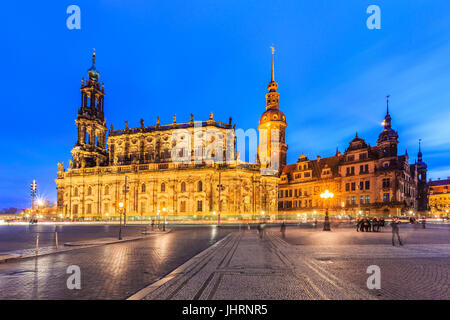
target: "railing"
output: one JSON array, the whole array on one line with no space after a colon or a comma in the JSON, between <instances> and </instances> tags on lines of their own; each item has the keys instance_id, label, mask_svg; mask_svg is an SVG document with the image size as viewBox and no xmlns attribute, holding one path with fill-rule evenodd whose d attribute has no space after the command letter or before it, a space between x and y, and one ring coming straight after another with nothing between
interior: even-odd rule
<instances>
[{"instance_id":1,"label":"railing","mask_svg":"<svg viewBox=\"0 0 450 320\"><path fill-rule=\"evenodd\" d=\"M70 169L64 173L64 176L75 176L110 173L124 173L142 171L176 170L179 169L198 169L202 168L225 169L237 169L260 170L260 166L257 164L243 162L235 160L229 163L223 162L210 162L194 163L196 162L184 163L171 162L161 163L137 164L120 165L104 167L82 168Z\"/></svg>"}]
</instances>

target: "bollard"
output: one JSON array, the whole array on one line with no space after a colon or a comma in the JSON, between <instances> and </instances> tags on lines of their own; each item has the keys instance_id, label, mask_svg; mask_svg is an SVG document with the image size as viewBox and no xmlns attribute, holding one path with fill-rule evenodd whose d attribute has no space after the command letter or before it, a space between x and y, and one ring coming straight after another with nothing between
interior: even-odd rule
<instances>
[{"instance_id":1,"label":"bollard","mask_svg":"<svg viewBox=\"0 0 450 320\"><path fill-rule=\"evenodd\" d=\"M36 247L35 251L36 255L38 254L39 242L39 233L37 233L36 238Z\"/></svg>"},{"instance_id":2,"label":"bollard","mask_svg":"<svg viewBox=\"0 0 450 320\"><path fill-rule=\"evenodd\" d=\"M58 249L58 232L55 232L55 239L56 249Z\"/></svg>"}]
</instances>

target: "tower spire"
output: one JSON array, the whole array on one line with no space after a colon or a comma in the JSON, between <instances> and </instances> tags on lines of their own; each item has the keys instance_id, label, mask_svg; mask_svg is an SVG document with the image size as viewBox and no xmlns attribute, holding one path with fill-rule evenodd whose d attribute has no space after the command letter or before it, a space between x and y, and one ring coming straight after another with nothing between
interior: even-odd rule
<instances>
[{"instance_id":1,"label":"tower spire","mask_svg":"<svg viewBox=\"0 0 450 320\"><path fill-rule=\"evenodd\" d=\"M383 123L384 128L386 129L390 129L391 127L391 117L389 113L389 101L390 95L387 95L386 98L386 104L387 102L386 109L386 114Z\"/></svg>"},{"instance_id":2,"label":"tower spire","mask_svg":"<svg viewBox=\"0 0 450 320\"><path fill-rule=\"evenodd\" d=\"M418 157L418 161L421 162L423 161L423 156L421 150L421 143L422 139L419 139L419 149L417 157Z\"/></svg>"},{"instance_id":3,"label":"tower spire","mask_svg":"<svg viewBox=\"0 0 450 320\"><path fill-rule=\"evenodd\" d=\"M267 87L269 92L266 95L266 109L278 109L279 107L279 94L277 91L278 84L275 82L274 77L274 54L275 50L274 46L271 46L272 56L271 82L270 82Z\"/></svg>"},{"instance_id":4,"label":"tower spire","mask_svg":"<svg viewBox=\"0 0 450 320\"><path fill-rule=\"evenodd\" d=\"M389 101L390 95L388 95L386 96L387 102L387 110L386 115L389 115Z\"/></svg>"},{"instance_id":5,"label":"tower spire","mask_svg":"<svg viewBox=\"0 0 450 320\"><path fill-rule=\"evenodd\" d=\"M272 63L271 78L271 82L275 82L274 79L274 57L275 49L273 45L270 47L272 51Z\"/></svg>"}]
</instances>

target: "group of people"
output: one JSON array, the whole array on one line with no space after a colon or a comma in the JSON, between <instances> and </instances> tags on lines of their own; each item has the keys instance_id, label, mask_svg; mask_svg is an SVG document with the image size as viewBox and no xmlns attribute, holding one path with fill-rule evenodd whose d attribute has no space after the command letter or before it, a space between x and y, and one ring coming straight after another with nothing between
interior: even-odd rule
<instances>
[{"instance_id":1,"label":"group of people","mask_svg":"<svg viewBox=\"0 0 450 320\"><path fill-rule=\"evenodd\" d=\"M379 232L381 227L385 227L385 221L383 217L378 219L376 217L372 218L367 218L357 219L356 227L356 231L367 232ZM399 233L399 226L400 222L398 218L394 217L390 223L390 225L392 228L392 245L395 246L395 237L396 237L400 246L403 246Z\"/></svg>"},{"instance_id":2,"label":"group of people","mask_svg":"<svg viewBox=\"0 0 450 320\"><path fill-rule=\"evenodd\" d=\"M356 224L356 231L359 232L380 232L380 228L384 227L385 226L385 222L384 218L379 218L378 220L375 216L374 218L365 218L357 219Z\"/></svg>"}]
</instances>

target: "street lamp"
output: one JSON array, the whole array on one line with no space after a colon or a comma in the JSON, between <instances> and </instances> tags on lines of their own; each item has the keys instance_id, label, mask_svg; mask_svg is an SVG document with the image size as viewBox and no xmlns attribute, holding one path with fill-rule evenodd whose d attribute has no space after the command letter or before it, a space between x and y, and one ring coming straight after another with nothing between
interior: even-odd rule
<instances>
[{"instance_id":1,"label":"street lamp","mask_svg":"<svg viewBox=\"0 0 450 320\"><path fill-rule=\"evenodd\" d=\"M323 231L331 231L329 218L328 211L328 205L326 205L326 210L324 224ZM320 197L326 201L326 200L331 199L334 197L334 194L328 190L324 190L326 191L322 193L321 192Z\"/></svg>"},{"instance_id":2,"label":"street lamp","mask_svg":"<svg viewBox=\"0 0 450 320\"><path fill-rule=\"evenodd\" d=\"M118 204L119 208L120 223L119 228L119 238L117 239L122 240L122 209L124 205L123 202L119 202Z\"/></svg>"},{"instance_id":3,"label":"street lamp","mask_svg":"<svg viewBox=\"0 0 450 320\"><path fill-rule=\"evenodd\" d=\"M167 230L166 229L166 208L165 207L162 209L164 213L164 220L163 231Z\"/></svg>"}]
</instances>

